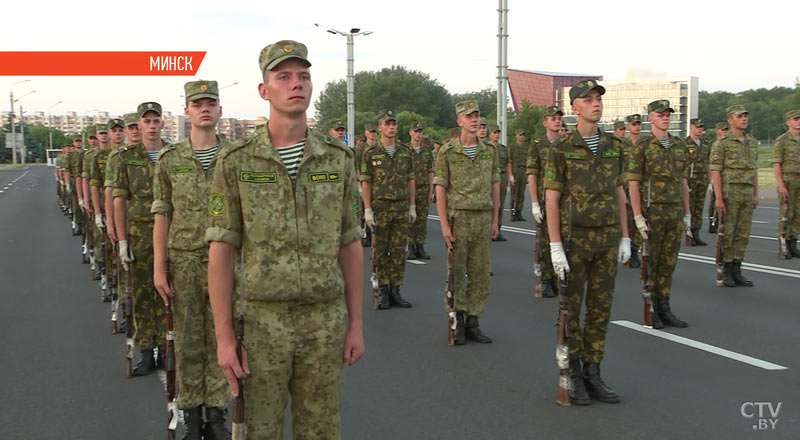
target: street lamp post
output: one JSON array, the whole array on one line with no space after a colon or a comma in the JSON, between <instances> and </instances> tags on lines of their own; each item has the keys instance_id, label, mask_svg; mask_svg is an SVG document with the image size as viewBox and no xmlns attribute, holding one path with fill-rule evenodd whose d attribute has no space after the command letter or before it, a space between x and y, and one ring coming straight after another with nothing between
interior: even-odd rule
<instances>
[{"instance_id":1,"label":"street lamp post","mask_svg":"<svg viewBox=\"0 0 800 440\"><path fill-rule=\"evenodd\" d=\"M25 159L26 151L24 143L24 126L23 109L21 101L20 103L20 125L22 141L23 142L22 147L23 154L21 156L23 166L26 162ZM12 142L13 148L14 164L16 164L16 138L15 133L12 132L13 137ZM27 96L36 92L36 89L27 93L12 101L12 114L13 112L13 103L20 101L23 98ZM12 127L13 129L13 122Z\"/></svg>"},{"instance_id":2,"label":"street lamp post","mask_svg":"<svg viewBox=\"0 0 800 440\"><path fill-rule=\"evenodd\" d=\"M52 127L53 123L52 118L51 109L56 106L62 103L64 101L58 101L58 102L54 104L48 108L48 122L49 128L48 126L49 142L49 149L53 149L53 138Z\"/></svg>"},{"instance_id":3,"label":"street lamp post","mask_svg":"<svg viewBox=\"0 0 800 440\"><path fill-rule=\"evenodd\" d=\"M347 37L347 125L348 123L347 138L348 143L351 147L355 144L353 140L355 136L354 129L354 76L354 37L360 35L371 35L372 31L363 31L359 28L352 28L349 32L345 32L337 30L315 23L315 26L325 28L328 33L341 35Z\"/></svg>"},{"instance_id":4,"label":"street lamp post","mask_svg":"<svg viewBox=\"0 0 800 440\"><path fill-rule=\"evenodd\" d=\"M25 80L19 81L12 84L10 88L10 107L9 122L11 127L12 139L12 153L13 163L15 166L17 162L16 155L16 133L14 123L14 103L15 101L13 97L13 87L17 84L25 82L31 82L30 78Z\"/></svg>"}]
</instances>

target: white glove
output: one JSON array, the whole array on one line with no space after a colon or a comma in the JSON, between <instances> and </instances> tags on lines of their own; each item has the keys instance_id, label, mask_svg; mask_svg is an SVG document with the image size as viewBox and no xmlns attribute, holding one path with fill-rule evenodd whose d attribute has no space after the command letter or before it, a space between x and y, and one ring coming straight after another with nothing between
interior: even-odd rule
<instances>
[{"instance_id":1,"label":"white glove","mask_svg":"<svg viewBox=\"0 0 800 440\"><path fill-rule=\"evenodd\" d=\"M83 211L84 207L84 201L83 199L79 199L78 202L79 206Z\"/></svg>"},{"instance_id":2,"label":"white glove","mask_svg":"<svg viewBox=\"0 0 800 440\"><path fill-rule=\"evenodd\" d=\"M554 242L550 244L551 258L554 270L557 276L562 280L564 280L566 275L570 270L565 252L563 246L561 242Z\"/></svg>"},{"instance_id":3,"label":"white glove","mask_svg":"<svg viewBox=\"0 0 800 440\"><path fill-rule=\"evenodd\" d=\"M72 187L71 183L67 183L66 186L67 192L70 194L72 194Z\"/></svg>"},{"instance_id":4,"label":"white glove","mask_svg":"<svg viewBox=\"0 0 800 440\"><path fill-rule=\"evenodd\" d=\"M709 183L708 186L707 191L709 192L713 192L713 187L712 183Z\"/></svg>"},{"instance_id":5,"label":"white glove","mask_svg":"<svg viewBox=\"0 0 800 440\"><path fill-rule=\"evenodd\" d=\"M410 223L414 223L416 221L417 217L416 210L416 206L414 205L409 205L409 217Z\"/></svg>"},{"instance_id":6,"label":"white glove","mask_svg":"<svg viewBox=\"0 0 800 440\"><path fill-rule=\"evenodd\" d=\"M691 225L691 214L685 214L683 218L684 225L686 230L689 230Z\"/></svg>"},{"instance_id":7,"label":"white glove","mask_svg":"<svg viewBox=\"0 0 800 440\"><path fill-rule=\"evenodd\" d=\"M375 222L373 210L370 208L365 208L364 216L366 225L371 228L373 228L376 226L376 222Z\"/></svg>"},{"instance_id":8,"label":"white glove","mask_svg":"<svg viewBox=\"0 0 800 440\"><path fill-rule=\"evenodd\" d=\"M647 233L646 232L648 228L647 229L646 219L641 215L635 215L634 218L635 224L641 235L644 240L648 239Z\"/></svg>"},{"instance_id":9,"label":"white glove","mask_svg":"<svg viewBox=\"0 0 800 440\"><path fill-rule=\"evenodd\" d=\"M96 213L95 216L95 223L99 230L100 229L104 229L105 227L103 220L103 217L101 213Z\"/></svg>"},{"instance_id":10,"label":"white glove","mask_svg":"<svg viewBox=\"0 0 800 440\"><path fill-rule=\"evenodd\" d=\"M362 185L358 185L358 190L359 196L363 196L363 190L361 186Z\"/></svg>"},{"instance_id":11,"label":"white glove","mask_svg":"<svg viewBox=\"0 0 800 440\"><path fill-rule=\"evenodd\" d=\"M130 263L134 261L134 257L132 251L133 250L129 250L127 240L120 240L119 243L119 257L125 271L130 271Z\"/></svg>"},{"instance_id":12,"label":"white glove","mask_svg":"<svg viewBox=\"0 0 800 440\"><path fill-rule=\"evenodd\" d=\"M515 179L512 173L511 175L510 173L509 178L509 183L512 185L516 184L515 183Z\"/></svg>"},{"instance_id":13,"label":"white glove","mask_svg":"<svg viewBox=\"0 0 800 440\"><path fill-rule=\"evenodd\" d=\"M543 219L543 214L539 203L537 202L532 202L532 214L537 224L538 223L542 223Z\"/></svg>"},{"instance_id":14,"label":"white glove","mask_svg":"<svg viewBox=\"0 0 800 440\"><path fill-rule=\"evenodd\" d=\"M631 255L631 239L628 237L622 237L619 247L618 257L618 261L624 264L630 259Z\"/></svg>"}]
</instances>

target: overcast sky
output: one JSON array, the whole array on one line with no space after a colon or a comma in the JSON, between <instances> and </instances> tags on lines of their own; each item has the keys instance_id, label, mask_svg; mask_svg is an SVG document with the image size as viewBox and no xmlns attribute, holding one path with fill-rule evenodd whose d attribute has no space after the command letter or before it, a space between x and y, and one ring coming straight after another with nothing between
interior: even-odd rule
<instances>
[{"instance_id":1,"label":"overcast sky","mask_svg":"<svg viewBox=\"0 0 800 440\"><path fill-rule=\"evenodd\" d=\"M217 80L221 86L238 82L220 93L225 116L244 118L267 116L268 106L256 93L260 77L257 60L261 48L280 39L293 39L308 45L314 86L313 102L328 82L346 77L346 37L329 34L313 25L319 23L344 31L357 27L374 34L355 37L355 68L357 72L398 65L426 72L454 94L497 86L497 0L413 0L386 2L364 1L268 0L256 1L211 1L174 1L121 3L93 1L47 3L17 0L3 6L1 51L203 50L208 52L196 78ZM509 67L515 69L597 74L608 80L643 79L656 76L690 75L699 77L700 89L738 91L758 87L792 86L800 71L797 55L797 9L789 3L767 0L743 4L677 0L668 2L586 1L552 2L509 0ZM15 97L36 90L22 101L27 111L44 110L60 100L64 102L51 110L56 115L68 110L81 113L98 108L117 114L133 111L139 102L156 100L168 111L182 112L184 84L190 77L32 77L32 82L14 86ZM27 77L0 77L0 92L8 93L11 84ZM8 111L8 100L0 109ZM308 115L314 117L313 103Z\"/></svg>"}]
</instances>

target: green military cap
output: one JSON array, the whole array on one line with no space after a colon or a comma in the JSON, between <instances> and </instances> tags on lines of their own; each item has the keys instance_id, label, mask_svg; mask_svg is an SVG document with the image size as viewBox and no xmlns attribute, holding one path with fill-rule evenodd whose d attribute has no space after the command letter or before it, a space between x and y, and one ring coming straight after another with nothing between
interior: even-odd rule
<instances>
[{"instance_id":1,"label":"green military cap","mask_svg":"<svg viewBox=\"0 0 800 440\"><path fill-rule=\"evenodd\" d=\"M393 111L391 110L382 110L378 115L378 121L381 122L392 120L396 121L397 120L395 115Z\"/></svg>"},{"instance_id":2,"label":"green military cap","mask_svg":"<svg viewBox=\"0 0 800 440\"><path fill-rule=\"evenodd\" d=\"M137 107L137 118L141 118L144 114L150 111L154 111L161 117L162 109L159 103L153 102L144 102Z\"/></svg>"},{"instance_id":3,"label":"green military cap","mask_svg":"<svg viewBox=\"0 0 800 440\"><path fill-rule=\"evenodd\" d=\"M715 125L715 129L718 130L728 130L728 124L725 122L717 122Z\"/></svg>"},{"instance_id":4,"label":"green military cap","mask_svg":"<svg viewBox=\"0 0 800 440\"><path fill-rule=\"evenodd\" d=\"M544 113L544 117L549 117L557 115L555 114L559 114L563 117L564 113L558 106L552 105L554 106L549 106L545 109Z\"/></svg>"},{"instance_id":5,"label":"green military cap","mask_svg":"<svg viewBox=\"0 0 800 440\"><path fill-rule=\"evenodd\" d=\"M98 124L94 124L95 130L95 131L97 134L102 133L107 133L108 131L107 124L105 123L96 123Z\"/></svg>"},{"instance_id":6,"label":"green military cap","mask_svg":"<svg viewBox=\"0 0 800 440\"><path fill-rule=\"evenodd\" d=\"M493 124L489 126L488 127L488 131L489 133L493 133L499 131L501 131L498 125L494 124Z\"/></svg>"},{"instance_id":7,"label":"green military cap","mask_svg":"<svg viewBox=\"0 0 800 440\"><path fill-rule=\"evenodd\" d=\"M307 48L304 44L290 40L282 40L264 47L260 53L259 58L259 64L262 74L267 70L272 70L283 61L294 58L298 59L306 63L309 68L311 65L307 58L308 53Z\"/></svg>"},{"instance_id":8,"label":"green military cap","mask_svg":"<svg viewBox=\"0 0 800 440\"><path fill-rule=\"evenodd\" d=\"M346 129L345 125L344 125L342 120L336 119L338 120L332 120L329 124L329 128L334 130L339 129Z\"/></svg>"},{"instance_id":9,"label":"green military cap","mask_svg":"<svg viewBox=\"0 0 800 440\"><path fill-rule=\"evenodd\" d=\"M136 113L135 112L133 113L128 113L124 114L122 118L124 122L126 127L128 126L135 125L138 123L138 118Z\"/></svg>"},{"instance_id":10,"label":"green military cap","mask_svg":"<svg viewBox=\"0 0 800 440\"><path fill-rule=\"evenodd\" d=\"M449 132L451 136L455 134L460 134L461 130L462 129L458 126L453 126L455 127L450 127Z\"/></svg>"},{"instance_id":11,"label":"green military cap","mask_svg":"<svg viewBox=\"0 0 800 440\"><path fill-rule=\"evenodd\" d=\"M97 134L96 127L94 124L89 126L86 129L86 136L89 137L96 137L96 132Z\"/></svg>"},{"instance_id":12,"label":"green military cap","mask_svg":"<svg viewBox=\"0 0 800 440\"><path fill-rule=\"evenodd\" d=\"M571 105L575 99L585 97L592 89L597 89L601 95L605 94L605 88L599 84L596 80L590 79L587 79L580 81L571 87L569 92L570 100Z\"/></svg>"},{"instance_id":13,"label":"green military cap","mask_svg":"<svg viewBox=\"0 0 800 440\"><path fill-rule=\"evenodd\" d=\"M76 140L81 140L83 139L82 135L78 134L74 134L69 137L73 142Z\"/></svg>"},{"instance_id":14,"label":"green military cap","mask_svg":"<svg viewBox=\"0 0 800 440\"><path fill-rule=\"evenodd\" d=\"M736 115L744 114L748 114L749 113L745 108L743 105L738 104L734 104L726 108L726 114L728 117Z\"/></svg>"},{"instance_id":15,"label":"green military cap","mask_svg":"<svg viewBox=\"0 0 800 440\"><path fill-rule=\"evenodd\" d=\"M108 131L109 131L115 126L121 126L119 127L125 128L126 126L121 118L113 118L108 121L108 122L106 126Z\"/></svg>"},{"instance_id":16,"label":"green military cap","mask_svg":"<svg viewBox=\"0 0 800 440\"><path fill-rule=\"evenodd\" d=\"M642 119L640 114L634 114L626 116L626 122L630 124L638 123L642 123L641 122Z\"/></svg>"},{"instance_id":17,"label":"green military cap","mask_svg":"<svg viewBox=\"0 0 800 440\"><path fill-rule=\"evenodd\" d=\"M693 126L698 127L704 127L704 123L703 123L702 119L698 118L694 118L690 120L690 124Z\"/></svg>"},{"instance_id":18,"label":"green military cap","mask_svg":"<svg viewBox=\"0 0 800 440\"><path fill-rule=\"evenodd\" d=\"M186 101L189 102L204 98L211 98L217 100L219 99L218 85L216 81L201 81L195 81L187 82L184 86Z\"/></svg>"},{"instance_id":19,"label":"green military cap","mask_svg":"<svg viewBox=\"0 0 800 440\"><path fill-rule=\"evenodd\" d=\"M418 122L415 122L411 124L411 126L410 131L423 130L423 129L422 125Z\"/></svg>"},{"instance_id":20,"label":"green military cap","mask_svg":"<svg viewBox=\"0 0 800 440\"><path fill-rule=\"evenodd\" d=\"M620 120L621 121L615 121L613 125L614 129L621 129L625 128L625 122Z\"/></svg>"},{"instance_id":21,"label":"green military cap","mask_svg":"<svg viewBox=\"0 0 800 440\"><path fill-rule=\"evenodd\" d=\"M456 103L455 106L456 115L465 114L463 115L468 115L474 112L479 112L478 104L476 100L467 100Z\"/></svg>"},{"instance_id":22,"label":"green military cap","mask_svg":"<svg viewBox=\"0 0 800 440\"><path fill-rule=\"evenodd\" d=\"M481 117L480 120L479 125L485 125L483 126L487 125L486 123L486 119L485 117Z\"/></svg>"},{"instance_id":23,"label":"green military cap","mask_svg":"<svg viewBox=\"0 0 800 440\"><path fill-rule=\"evenodd\" d=\"M786 119L793 119L799 117L800 117L800 110L791 110L787 112L786 113Z\"/></svg>"},{"instance_id":24,"label":"green military cap","mask_svg":"<svg viewBox=\"0 0 800 440\"><path fill-rule=\"evenodd\" d=\"M364 124L364 131L372 132L376 132L377 130L376 125L373 123L368 123Z\"/></svg>"},{"instance_id":25,"label":"green military cap","mask_svg":"<svg viewBox=\"0 0 800 440\"><path fill-rule=\"evenodd\" d=\"M664 99L653 101L649 103L647 108L648 112L652 112L661 113L665 111L669 111L674 113L674 109L671 108L669 101Z\"/></svg>"},{"instance_id":26,"label":"green military cap","mask_svg":"<svg viewBox=\"0 0 800 440\"><path fill-rule=\"evenodd\" d=\"M523 128L517 128L515 131L515 135L524 134L522 135L526 134L526 130Z\"/></svg>"}]
</instances>

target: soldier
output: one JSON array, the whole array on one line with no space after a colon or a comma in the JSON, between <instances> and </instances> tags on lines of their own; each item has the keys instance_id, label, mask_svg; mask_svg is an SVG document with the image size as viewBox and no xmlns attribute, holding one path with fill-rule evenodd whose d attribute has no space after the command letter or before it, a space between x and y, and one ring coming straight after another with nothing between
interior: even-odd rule
<instances>
[{"instance_id":1,"label":"soldier","mask_svg":"<svg viewBox=\"0 0 800 440\"><path fill-rule=\"evenodd\" d=\"M124 134L127 145L133 145L137 143L141 140L141 133L138 126L138 118L136 112L131 112L133 113L128 113L123 116L123 120L125 124Z\"/></svg>"},{"instance_id":2,"label":"soldier","mask_svg":"<svg viewBox=\"0 0 800 440\"><path fill-rule=\"evenodd\" d=\"M103 246L103 241L107 239L104 232L108 219L103 215L104 209L104 194L102 190L105 169L108 153L108 136L103 137L103 143L97 135L97 125L103 125L102 132L107 133L106 124L94 124L87 129L87 137L90 144L97 145L90 156L87 152L84 171L88 185L87 194L90 195L92 218L95 225L93 229L94 235L94 252L96 267L96 276L100 276L100 287L102 294L102 302L110 301L110 293L108 284L110 269L107 264L110 259L110 246Z\"/></svg>"},{"instance_id":3,"label":"soldier","mask_svg":"<svg viewBox=\"0 0 800 440\"><path fill-rule=\"evenodd\" d=\"M83 151L81 147L73 142L71 152L67 155L68 165L68 172L69 180L72 190L72 211L73 215L72 222L72 227L74 236L83 234L84 194L81 180Z\"/></svg>"},{"instance_id":4,"label":"soldier","mask_svg":"<svg viewBox=\"0 0 800 440\"><path fill-rule=\"evenodd\" d=\"M626 125L625 121L615 121L613 124L613 130L615 135L621 139L624 139L625 135L626 128L625 125Z\"/></svg>"},{"instance_id":5,"label":"soldier","mask_svg":"<svg viewBox=\"0 0 800 440\"><path fill-rule=\"evenodd\" d=\"M496 241L503 242L508 240L502 234L501 230L503 213L504 206L509 184L509 177L513 178L511 162L509 156L509 150L507 146L499 142L501 134L500 128L496 125L492 125L489 129L489 137L497 152L500 181L498 216L498 235L491 240Z\"/></svg>"},{"instance_id":6,"label":"soldier","mask_svg":"<svg viewBox=\"0 0 800 440\"><path fill-rule=\"evenodd\" d=\"M619 395L607 386L601 378L599 365L604 356L605 337L609 319L618 260L623 263L631 256L624 205L625 194L622 185L622 143L616 136L603 133L597 125L602 115L602 97L606 90L594 80L586 79L572 86L569 93L572 111L578 118L577 126L550 149L545 165L543 185L546 193L546 214L550 239L551 257L555 274L567 284L566 292L558 292L566 296L567 312L570 386L569 395L572 404L590 405L590 397L609 403L619 402ZM582 329L580 313L585 296L586 307ZM565 234L567 242L562 241Z\"/></svg>"},{"instance_id":7,"label":"soldier","mask_svg":"<svg viewBox=\"0 0 800 440\"><path fill-rule=\"evenodd\" d=\"M509 154L512 165L513 173L509 178L512 188L511 202L512 206L512 217L511 221L525 221L522 215L524 204L524 195L526 183L526 172L528 148L524 141L526 133L523 128L517 128L515 132L515 137L516 143L509 147Z\"/></svg>"},{"instance_id":8,"label":"soldier","mask_svg":"<svg viewBox=\"0 0 800 440\"><path fill-rule=\"evenodd\" d=\"M91 165L98 150L98 141L94 133L88 133L87 136L89 147L83 155L83 162L81 166L81 178L82 192L84 195L84 202L83 206L87 222L87 236L84 245L84 254L89 254L89 262L95 275L95 280L101 280L100 271L97 270L97 252L95 251L98 247L96 244L98 240L103 238L99 236L96 228L91 227L93 220L93 202L89 182L89 173ZM89 249L89 238L88 234L92 234L92 238L95 245L92 249Z\"/></svg>"},{"instance_id":9,"label":"soldier","mask_svg":"<svg viewBox=\"0 0 800 440\"><path fill-rule=\"evenodd\" d=\"M343 120L335 120L330 122L329 127L328 134L333 138L337 139L341 141L344 139L345 131L346 133L346 128L342 121Z\"/></svg>"},{"instance_id":10,"label":"soldier","mask_svg":"<svg viewBox=\"0 0 800 440\"><path fill-rule=\"evenodd\" d=\"M717 233L719 218L715 208L716 204L715 192L713 190L713 184L709 205L709 227L708 231L713 234ZM729 129L728 122L717 122L715 125L715 129L716 139L719 139L727 133ZM710 153L709 155L709 161L710 159Z\"/></svg>"},{"instance_id":11,"label":"soldier","mask_svg":"<svg viewBox=\"0 0 800 440\"><path fill-rule=\"evenodd\" d=\"M638 140L640 136L642 125L640 113L626 116L626 127L628 131L628 137L623 139L623 163L625 163L630 156L634 145ZM641 267L641 261L639 255L639 248L641 245L641 236L638 234L634 234L631 238L631 257L628 263L629 268L637 269ZM628 184L626 179L623 185L626 195L626 210L627 226L629 231L635 230L634 218L631 206Z\"/></svg>"},{"instance_id":12,"label":"soldier","mask_svg":"<svg viewBox=\"0 0 800 440\"><path fill-rule=\"evenodd\" d=\"M154 261L153 283L165 304L173 303L177 389L177 407L183 411L185 439L212 438L216 439L231 438L225 427L225 411L229 398L226 380L218 366L212 311L208 301L207 274L208 249L205 240L208 212L206 208L218 152L229 143L215 134L216 126L222 114L217 81L191 81L184 85L186 101L185 115L192 125L190 136L178 143L163 148L156 163L151 211L154 215L153 239ZM203 406L207 422L203 423Z\"/></svg>"},{"instance_id":13,"label":"soldier","mask_svg":"<svg viewBox=\"0 0 800 440\"><path fill-rule=\"evenodd\" d=\"M355 145L354 150L357 149L361 148L364 144L366 139L364 135L357 135L355 139Z\"/></svg>"},{"instance_id":14,"label":"soldier","mask_svg":"<svg viewBox=\"0 0 800 440\"><path fill-rule=\"evenodd\" d=\"M702 141L702 135L704 128L703 121L698 118L690 119L690 134L685 140L687 147L687 156L688 178L692 223L690 229L692 235L691 246L704 246L708 245L700 237L699 232L702 226L703 219L702 215L709 181L708 160L711 147Z\"/></svg>"},{"instance_id":15,"label":"soldier","mask_svg":"<svg viewBox=\"0 0 800 440\"><path fill-rule=\"evenodd\" d=\"M420 123L412 123L409 133L410 137L410 143L414 174L414 188L416 212L416 220L409 226L408 245L406 258L410 260L417 259L429 260L432 258L426 252L424 248L427 232L428 207L433 197L433 154L430 146L422 144L422 137L423 129Z\"/></svg>"},{"instance_id":16,"label":"soldier","mask_svg":"<svg viewBox=\"0 0 800 440\"><path fill-rule=\"evenodd\" d=\"M447 312L456 314L455 345L464 345L467 339L481 343L489 343L493 340L479 328L479 316L485 309L489 293L490 253L490 238L497 237L500 182L497 155L493 147L477 138L480 116L477 100L460 101L455 106L458 124L461 128L461 136L444 144L436 157L434 182L437 195L437 209L446 246L449 252L454 252L452 265L448 258L448 270L453 272L454 285L450 286L454 299L452 305L445 296L445 308Z\"/></svg>"},{"instance_id":17,"label":"soldier","mask_svg":"<svg viewBox=\"0 0 800 440\"><path fill-rule=\"evenodd\" d=\"M68 154L71 148L71 145L63 145L61 148L61 152L58 156L56 162L56 173L61 190L61 197L60 201L62 206L62 210L68 215L71 215L71 196L69 186L69 181L66 176L68 172Z\"/></svg>"},{"instance_id":18,"label":"soldier","mask_svg":"<svg viewBox=\"0 0 800 440\"><path fill-rule=\"evenodd\" d=\"M758 154L757 141L745 132L748 122L748 113L743 105L731 105L726 110L730 131L718 139L712 144L710 156L710 168L715 197L715 205L716 211L725 227L723 241L723 283L725 287L745 286L752 287L753 283L741 274L741 266L749 239L752 215L758 201L757 159Z\"/></svg>"},{"instance_id":19,"label":"soldier","mask_svg":"<svg viewBox=\"0 0 800 440\"><path fill-rule=\"evenodd\" d=\"M378 309L387 309L394 305L407 309L413 305L400 295L400 286L403 282L405 262L405 249L409 225L416 221L415 186L412 153L408 146L396 140L397 122L392 110L384 110L379 114L378 129L381 133L380 142L365 150L362 160L359 179L361 183L366 225L373 230L373 242L379 281Z\"/></svg>"},{"instance_id":20,"label":"soldier","mask_svg":"<svg viewBox=\"0 0 800 440\"><path fill-rule=\"evenodd\" d=\"M774 145L772 160L781 201L778 221L782 222L783 218L787 218L785 234L787 241L789 253L789 257L800 257L800 252L797 247L797 237L800 230L800 110L790 110L785 114L788 131L777 138Z\"/></svg>"},{"instance_id":21,"label":"soldier","mask_svg":"<svg viewBox=\"0 0 800 440\"><path fill-rule=\"evenodd\" d=\"M363 271L362 251L357 240L362 236L357 220L357 191L352 150L342 143L307 127L306 110L310 103L312 88L306 47L300 43L286 40L264 47L258 61L265 82L258 85L261 98L270 101L269 121L250 136L219 152L209 203L209 293L214 315L219 363L235 396L239 393L236 379L247 376L247 409L245 415L248 439L281 439L288 396L292 398L292 430L295 438L340 439L342 364L353 365L364 353L361 311ZM244 310L244 338L241 363L237 357L231 303ZM243 263L240 295L233 296L235 248L241 248Z\"/></svg>"},{"instance_id":22,"label":"soldier","mask_svg":"<svg viewBox=\"0 0 800 440\"><path fill-rule=\"evenodd\" d=\"M558 133L562 126L563 111L557 106L550 106L545 109L543 124L545 128L545 134L531 143L526 164L526 171L529 190L532 202L532 214L537 225L537 234L536 239L539 244L539 257L541 264L541 281L542 287L541 292L543 297L555 297L556 284L549 253L549 236L541 205L544 201L544 188L542 184L543 170L550 148L557 144L560 137Z\"/></svg>"},{"instance_id":23,"label":"soldier","mask_svg":"<svg viewBox=\"0 0 800 440\"><path fill-rule=\"evenodd\" d=\"M630 156L626 157L626 166L630 197L635 224L643 240L647 240L649 248L650 284L653 306L651 315L653 327L657 329L669 326L684 328L687 324L672 313L670 303L672 276L676 266L683 232L691 225L689 198L687 150L686 144L679 138L668 134L671 115L674 111L667 100L652 101L648 106L648 118L651 124L651 132L637 141Z\"/></svg>"},{"instance_id":24,"label":"soldier","mask_svg":"<svg viewBox=\"0 0 800 440\"><path fill-rule=\"evenodd\" d=\"M164 308L160 306L154 296L153 273L153 215L150 211L153 200L153 177L157 155L164 145L160 135L163 125L161 106L155 102L144 102L137 107L138 124L142 135L141 142L120 148L107 170L111 175L114 221L119 247L119 261L125 271L131 274L134 309L133 314L135 329L134 344L140 348L141 359L132 372L136 376L147 375L155 369L154 348L158 347L159 365L163 365L165 341Z\"/></svg>"},{"instance_id":25,"label":"soldier","mask_svg":"<svg viewBox=\"0 0 800 440\"><path fill-rule=\"evenodd\" d=\"M375 144L377 133L377 129L375 123L368 123L364 125L364 130L365 144L355 150L356 172L357 178L360 177L360 169L364 151ZM364 218L364 203L359 201L361 225L364 231L364 235L362 238L362 247L371 247L372 237L372 232L370 228L365 227ZM359 181L359 194L361 194L362 186Z\"/></svg>"}]
</instances>

